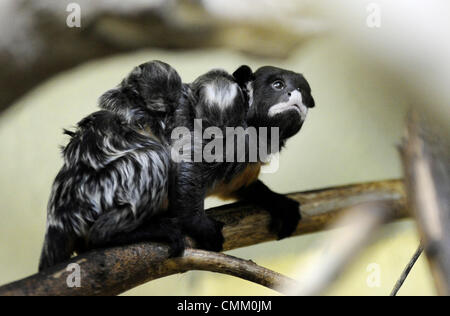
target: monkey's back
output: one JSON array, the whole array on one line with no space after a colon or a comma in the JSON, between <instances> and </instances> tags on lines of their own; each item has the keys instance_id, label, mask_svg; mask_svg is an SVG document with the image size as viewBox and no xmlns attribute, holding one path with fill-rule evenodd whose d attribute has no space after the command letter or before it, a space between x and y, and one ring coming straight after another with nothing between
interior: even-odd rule
<instances>
[{"instance_id":1,"label":"monkey's back","mask_svg":"<svg viewBox=\"0 0 450 316\"><path fill-rule=\"evenodd\" d=\"M169 163L169 155L166 148L157 139L143 135L131 127L118 115L109 111L99 111L83 119L74 133L68 132L71 136L70 142L63 150L64 165L55 180L48 208L48 227L58 227L67 233L84 238L96 233L107 234L111 232L124 232L134 229L146 218L151 217L165 208L167 204Z\"/></svg>"}]
</instances>

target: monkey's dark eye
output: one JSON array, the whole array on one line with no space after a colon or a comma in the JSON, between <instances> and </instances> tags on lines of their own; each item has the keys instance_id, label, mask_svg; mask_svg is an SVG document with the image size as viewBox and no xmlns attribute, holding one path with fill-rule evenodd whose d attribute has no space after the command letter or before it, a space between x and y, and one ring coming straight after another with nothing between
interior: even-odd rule
<instances>
[{"instance_id":1,"label":"monkey's dark eye","mask_svg":"<svg viewBox=\"0 0 450 316\"><path fill-rule=\"evenodd\" d=\"M276 90L283 90L285 87L285 85L283 81L279 80L275 81L272 85L272 87Z\"/></svg>"}]
</instances>

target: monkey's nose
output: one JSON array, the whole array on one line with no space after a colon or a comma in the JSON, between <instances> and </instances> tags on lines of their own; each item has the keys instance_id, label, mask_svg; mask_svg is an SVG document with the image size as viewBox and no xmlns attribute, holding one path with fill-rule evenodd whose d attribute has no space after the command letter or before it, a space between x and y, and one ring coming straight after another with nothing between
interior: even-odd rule
<instances>
[{"instance_id":1,"label":"monkey's nose","mask_svg":"<svg viewBox=\"0 0 450 316\"><path fill-rule=\"evenodd\" d=\"M295 89L296 90L289 91L287 94L290 99L292 96L297 97L301 97L301 92L299 90Z\"/></svg>"},{"instance_id":2,"label":"monkey's nose","mask_svg":"<svg viewBox=\"0 0 450 316\"><path fill-rule=\"evenodd\" d=\"M301 94L300 88L297 88L293 90L287 93L287 94L290 98L293 94L293 93L297 93L297 92Z\"/></svg>"}]
</instances>

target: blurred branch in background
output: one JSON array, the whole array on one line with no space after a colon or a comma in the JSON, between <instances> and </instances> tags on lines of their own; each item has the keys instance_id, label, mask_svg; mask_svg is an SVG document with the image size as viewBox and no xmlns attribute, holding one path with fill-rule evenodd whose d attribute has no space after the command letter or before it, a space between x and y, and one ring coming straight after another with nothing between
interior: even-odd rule
<instances>
[{"instance_id":1,"label":"blurred branch in background","mask_svg":"<svg viewBox=\"0 0 450 316\"><path fill-rule=\"evenodd\" d=\"M407 190L408 204L416 219L422 238L424 246L439 295L450 295L450 167L448 163L447 148L443 147L444 143L440 142L440 136L432 131L430 126L414 112L410 116L408 123L407 136L401 148L405 172L405 182Z\"/></svg>"},{"instance_id":2,"label":"blurred branch in background","mask_svg":"<svg viewBox=\"0 0 450 316\"><path fill-rule=\"evenodd\" d=\"M313 296L323 294L325 290L329 288L349 265L353 259L367 244L372 238L377 229L384 223L392 219L391 216L395 214L396 207L392 200L386 199L372 202L368 202L360 204L351 208L340 218L335 227L343 227L342 229L333 231L324 238L322 249L329 249L322 255L318 256L317 260L314 260L306 267L299 265L299 270L296 274L300 276L300 281L290 288L283 288L280 292L286 292L291 295L302 296Z\"/></svg>"},{"instance_id":3,"label":"blurred branch in background","mask_svg":"<svg viewBox=\"0 0 450 316\"><path fill-rule=\"evenodd\" d=\"M415 264L422 254L424 249L422 244L420 244L418 248L402 273L402 274L397 282L394 287L392 291L390 296L397 296L398 293L401 288L409 275Z\"/></svg>"},{"instance_id":4,"label":"blurred branch in background","mask_svg":"<svg viewBox=\"0 0 450 316\"><path fill-rule=\"evenodd\" d=\"M195 269L199 269L234 275L268 286L280 288L282 278L278 273L271 272L260 278L264 270L256 265L246 264L236 264L240 259L194 250L187 250L187 257L168 259L167 246L151 243L94 251L74 258L69 262L59 265L44 272L4 286L0 288L0 295L115 295L155 279ZM345 210L361 203L388 201L392 206L386 215L392 220L406 217L408 213L405 206L406 201L401 181L382 181L292 194L288 195L303 204L301 210L303 218L294 235L316 232L328 228ZM273 240L277 238L267 229L270 219L269 213L242 202L213 209L207 212L216 219L226 223L223 231L225 239L224 249L229 250ZM71 263L78 263L81 268L82 288L68 288L66 280L70 273L65 268ZM231 265L222 262L231 258ZM233 265L239 269L229 269ZM287 280L288 284L292 285L292 281Z\"/></svg>"},{"instance_id":5,"label":"blurred branch in background","mask_svg":"<svg viewBox=\"0 0 450 316\"><path fill-rule=\"evenodd\" d=\"M129 52L144 48L187 49L226 47L258 56L285 58L295 48L312 35L316 34L324 28L312 18L306 18L302 12L304 2L285 0L282 5L272 0L221 1L177 0L130 0L125 2L116 0L76 0L81 9L81 28L69 28L66 22L68 16L67 5L74 1L30 0L3 0L0 4L0 60L2 67L0 74L0 82L2 89L0 95L0 112L30 90L52 76L87 61L115 54Z\"/></svg>"}]
</instances>

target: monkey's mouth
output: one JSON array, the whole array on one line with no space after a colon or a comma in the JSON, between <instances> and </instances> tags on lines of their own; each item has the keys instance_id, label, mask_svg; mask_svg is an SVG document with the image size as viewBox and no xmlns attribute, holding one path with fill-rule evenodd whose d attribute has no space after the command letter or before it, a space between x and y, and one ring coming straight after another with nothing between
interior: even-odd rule
<instances>
[{"instance_id":1,"label":"monkey's mouth","mask_svg":"<svg viewBox=\"0 0 450 316\"><path fill-rule=\"evenodd\" d=\"M299 105L300 104L294 104L293 103L292 108L295 109L300 115L303 122L306 118L308 112L308 108L303 104Z\"/></svg>"},{"instance_id":2,"label":"monkey's mouth","mask_svg":"<svg viewBox=\"0 0 450 316\"><path fill-rule=\"evenodd\" d=\"M281 102L271 106L268 113L269 117L272 117L286 112L290 112L295 110L300 116L302 121L305 121L308 110L307 106L303 104L303 100L301 95L299 91L294 91L287 102Z\"/></svg>"}]
</instances>

